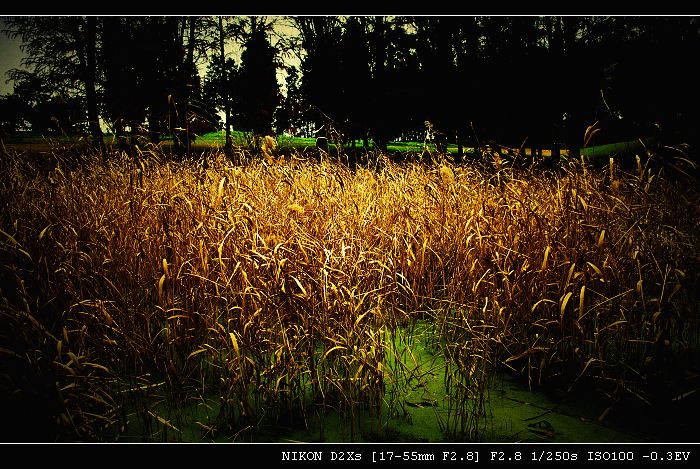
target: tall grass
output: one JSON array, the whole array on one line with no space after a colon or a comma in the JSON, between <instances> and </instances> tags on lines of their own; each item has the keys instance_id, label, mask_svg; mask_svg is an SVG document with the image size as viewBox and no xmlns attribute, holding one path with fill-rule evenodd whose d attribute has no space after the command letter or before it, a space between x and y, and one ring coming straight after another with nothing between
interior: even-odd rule
<instances>
[{"instance_id":1,"label":"tall grass","mask_svg":"<svg viewBox=\"0 0 700 469\"><path fill-rule=\"evenodd\" d=\"M496 167L395 164L386 158L373 170L290 156L235 166L221 155L209 155L201 162L175 162L152 150L134 159L116 155L105 161L87 154L80 165L71 165L59 154L40 162L7 153L2 161L0 256L2 334L0 352L7 367L1 382L11 409L36 408L33 417L18 409L10 414L21 430L14 437L65 440L115 440L135 418L156 440L182 440L182 407L189 403L207 410L197 421L204 439L227 434L237 441L253 437L265 425L305 426L324 435L325 420L331 411L342 417L350 440L383 433L389 418L406 412L407 389L421 367L412 354L417 321L429 321L433 352L444 359L445 396L438 396L445 439L478 440L484 431L489 385L497 368L505 366L525 374L532 385L556 382L568 389L595 384L616 400L627 396L650 404L656 399L681 398L694 390L684 377L698 357L698 192L645 157L626 173L612 163L599 171L574 164L556 173L516 170L495 159Z\"/></svg>"}]
</instances>

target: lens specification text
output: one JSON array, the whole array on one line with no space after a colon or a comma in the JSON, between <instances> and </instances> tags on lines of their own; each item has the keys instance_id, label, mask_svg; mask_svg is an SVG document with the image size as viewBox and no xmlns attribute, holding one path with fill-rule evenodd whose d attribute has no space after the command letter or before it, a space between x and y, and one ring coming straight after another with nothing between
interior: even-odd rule
<instances>
[{"instance_id":1,"label":"lens specification text","mask_svg":"<svg viewBox=\"0 0 700 469\"><path fill-rule=\"evenodd\" d=\"M681 463L691 463L694 451L687 450L659 451L650 449L622 450L554 450L533 448L529 450L500 450L468 451L450 450L392 451L388 450L380 451L282 451L281 458L282 462L309 461L389 463L416 462L438 462L462 464L476 464L484 462L496 465L523 464L569 463L606 462L628 463L632 462Z\"/></svg>"}]
</instances>

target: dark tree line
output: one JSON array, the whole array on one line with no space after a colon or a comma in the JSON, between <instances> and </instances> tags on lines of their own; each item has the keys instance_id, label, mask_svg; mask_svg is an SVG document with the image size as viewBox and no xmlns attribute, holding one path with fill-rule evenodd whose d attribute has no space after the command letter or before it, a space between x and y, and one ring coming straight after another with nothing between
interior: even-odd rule
<instances>
[{"instance_id":1,"label":"dark tree line","mask_svg":"<svg viewBox=\"0 0 700 469\"><path fill-rule=\"evenodd\" d=\"M598 122L597 143L648 136L660 127L669 141L693 140L698 114L698 94L695 87L696 73L691 59L700 49L699 18L689 17L372 17L350 18L296 18L306 55L303 66L304 97L340 122L349 122L368 131L379 144L390 138L415 138L429 121L455 144L474 144L477 138L518 147L523 144L537 148L563 144L575 150L582 146L585 127Z\"/></svg>"},{"instance_id":2,"label":"dark tree line","mask_svg":"<svg viewBox=\"0 0 700 469\"><path fill-rule=\"evenodd\" d=\"M641 137L660 129L666 140L695 142L698 111L697 79L693 60L700 46L698 17L546 17L524 16L363 17L300 16L288 18L242 17L6 17L6 34L23 41L25 70L12 70L15 92L2 97L0 121L5 132L28 126L37 131L84 131L101 143L100 118L124 139L128 130L145 129L152 140L171 137L180 151L186 151L194 135L213 128L238 129L256 134L329 132L330 128L347 141L372 141L381 148L391 139L422 139L428 122L449 142L474 146L476 139L536 149L560 144L576 150L583 145L584 128L598 122L597 142ZM225 45L234 45L241 51L239 60L227 53ZM279 70L286 71L285 93L280 93ZM297 56L298 67L290 66L287 58Z\"/></svg>"}]
</instances>

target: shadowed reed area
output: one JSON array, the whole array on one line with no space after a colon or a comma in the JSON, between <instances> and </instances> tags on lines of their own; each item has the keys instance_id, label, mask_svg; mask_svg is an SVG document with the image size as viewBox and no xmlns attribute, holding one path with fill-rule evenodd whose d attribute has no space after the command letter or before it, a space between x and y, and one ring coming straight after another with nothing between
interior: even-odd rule
<instances>
[{"instance_id":1,"label":"shadowed reed area","mask_svg":"<svg viewBox=\"0 0 700 469\"><path fill-rule=\"evenodd\" d=\"M7 153L2 159L0 247L2 394L5 440L115 441L135 419L147 431L149 440L182 441L183 406L201 406L196 422L203 439L252 440L263 426L288 425L314 430L323 439L327 414L339 415L350 439L389 439L387 420L406 411L411 384L423 369L411 352L417 324L428 324L432 352L440 360L445 392L439 421L445 440L479 440L485 429L489 386L496 371L506 367L523 374L532 386L547 385L567 391L595 389L609 396L611 409L630 401L652 410L694 399L698 384L698 194L694 181L645 155L623 170L613 162L598 170L573 163L557 172L513 169L499 158L480 166L396 164L383 157L372 171L331 162L267 156L245 166L235 166L222 155L206 155L206 164L172 161L157 152L143 152L137 160L116 156L106 162L87 153L80 164L69 164L60 152L47 153L43 160Z\"/></svg>"}]
</instances>

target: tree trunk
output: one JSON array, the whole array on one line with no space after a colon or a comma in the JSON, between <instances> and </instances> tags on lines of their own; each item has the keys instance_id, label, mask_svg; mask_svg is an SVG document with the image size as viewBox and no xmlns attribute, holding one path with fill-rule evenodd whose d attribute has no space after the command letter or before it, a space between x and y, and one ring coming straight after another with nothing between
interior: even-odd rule
<instances>
[{"instance_id":1,"label":"tree trunk","mask_svg":"<svg viewBox=\"0 0 700 469\"><path fill-rule=\"evenodd\" d=\"M83 63L83 71L89 126L89 130L95 146L99 149L102 156L106 157L106 148L104 143L103 136L99 121L99 115L97 103L97 95L95 86L96 56L95 50L96 46L96 17L92 16L86 17L85 42L85 59L80 61Z\"/></svg>"},{"instance_id":2,"label":"tree trunk","mask_svg":"<svg viewBox=\"0 0 700 469\"><path fill-rule=\"evenodd\" d=\"M457 154L454 161L458 165L462 163L463 161L464 152L464 148L463 144L462 137L459 131L456 131L455 134L457 145Z\"/></svg>"},{"instance_id":3,"label":"tree trunk","mask_svg":"<svg viewBox=\"0 0 700 469\"><path fill-rule=\"evenodd\" d=\"M226 145L227 149L231 149L229 147L231 143L230 132L230 103L228 97L228 85L226 65L225 60L224 37L223 19L219 15L219 39L220 55L222 70L222 80L220 93L223 101L225 112L225 127Z\"/></svg>"},{"instance_id":4,"label":"tree trunk","mask_svg":"<svg viewBox=\"0 0 700 469\"><path fill-rule=\"evenodd\" d=\"M185 73L185 83L183 108L184 110L182 118L184 122L185 134L185 146L186 154L189 154L191 149L190 136L188 121L188 107L190 90L193 85L190 81L195 68L194 63L194 54L196 31L196 21L194 15L189 18L189 31L187 56L184 69Z\"/></svg>"}]
</instances>

